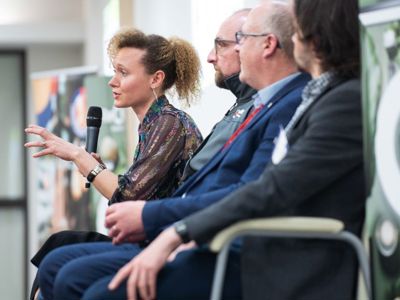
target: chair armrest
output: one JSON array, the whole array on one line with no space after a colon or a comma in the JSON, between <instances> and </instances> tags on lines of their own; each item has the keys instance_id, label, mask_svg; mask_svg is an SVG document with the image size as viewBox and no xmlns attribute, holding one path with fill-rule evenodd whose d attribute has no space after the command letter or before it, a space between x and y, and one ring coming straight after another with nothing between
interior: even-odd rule
<instances>
[{"instance_id":1,"label":"chair armrest","mask_svg":"<svg viewBox=\"0 0 400 300\"><path fill-rule=\"evenodd\" d=\"M327 218L303 217L277 217L275 218L265 218L248 220L239 222L219 232L212 240L209 247L212 252L217 253L221 251L221 250L227 242L232 240L240 235L251 232L254 233L266 231L281 233L294 233L298 232L307 233L337 233L343 230L344 224L339 220Z\"/></svg>"}]
</instances>

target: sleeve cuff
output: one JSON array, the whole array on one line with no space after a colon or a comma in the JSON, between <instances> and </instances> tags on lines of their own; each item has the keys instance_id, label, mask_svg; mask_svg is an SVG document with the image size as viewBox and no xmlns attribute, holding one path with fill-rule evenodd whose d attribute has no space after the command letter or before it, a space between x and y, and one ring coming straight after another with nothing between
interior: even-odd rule
<instances>
[{"instance_id":1,"label":"sleeve cuff","mask_svg":"<svg viewBox=\"0 0 400 300\"><path fill-rule=\"evenodd\" d=\"M144 229L146 236L149 240L153 240L160 232L161 231L160 226L158 222L159 218L158 213L159 215L159 210L158 208L160 200L147 201L143 208L142 215L142 221L144 228Z\"/></svg>"}]
</instances>

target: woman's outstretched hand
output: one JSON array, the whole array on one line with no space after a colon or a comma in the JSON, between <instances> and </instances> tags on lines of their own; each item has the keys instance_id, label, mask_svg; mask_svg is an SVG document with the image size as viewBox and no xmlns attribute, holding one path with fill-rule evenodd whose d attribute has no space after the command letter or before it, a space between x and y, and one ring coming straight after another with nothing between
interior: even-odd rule
<instances>
[{"instance_id":1,"label":"woman's outstretched hand","mask_svg":"<svg viewBox=\"0 0 400 300\"><path fill-rule=\"evenodd\" d=\"M82 149L78 146L68 142L55 135L44 128L36 125L30 125L25 129L25 133L31 135L35 135L41 137L41 140L34 141L25 143L24 146L28 148L41 148L41 150L33 154L33 157L36 158L48 155L53 155L64 160L69 161L73 161Z\"/></svg>"}]
</instances>

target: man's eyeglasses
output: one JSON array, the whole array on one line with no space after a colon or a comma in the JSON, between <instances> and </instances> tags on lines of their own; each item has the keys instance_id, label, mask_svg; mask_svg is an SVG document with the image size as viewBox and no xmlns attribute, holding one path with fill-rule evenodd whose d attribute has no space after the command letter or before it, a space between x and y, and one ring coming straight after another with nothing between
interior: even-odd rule
<instances>
[{"instance_id":1,"label":"man's eyeglasses","mask_svg":"<svg viewBox=\"0 0 400 300\"><path fill-rule=\"evenodd\" d=\"M236 44L236 40L232 40L222 39L217 37L217 38L214 39L214 47L216 55L221 49L228 47L229 45Z\"/></svg>"},{"instance_id":2,"label":"man's eyeglasses","mask_svg":"<svg viewBox=\"0 0 400 300\"><path fill-rule=\"evenodd\" d=\"M239 31L235 33L235 37L236 41L237 44L241 44L243 42L244 38L249 37L260 37L267 36L273 33L245 33L241 31ZM277 47L280 48L281 48L281 46L278 39L278 43ZM276 35L275 37L277 38Z\"/></svg>"}]
</instances>

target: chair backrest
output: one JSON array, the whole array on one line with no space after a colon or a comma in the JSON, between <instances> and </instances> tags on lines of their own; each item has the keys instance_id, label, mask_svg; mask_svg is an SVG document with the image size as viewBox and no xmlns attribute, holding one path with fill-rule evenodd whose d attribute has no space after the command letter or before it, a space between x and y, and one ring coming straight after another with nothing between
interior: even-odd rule
<instances>
[{"instance_id":1,"label":"chair backrest","mask_svg":"<svg viewBox=\"0 0 400 300\"><path fill-rule=\"evenodd\" d=\"M272 218L258 219L239 222L223 230L214 237L210 244L210 250L218 254L211 295L212 300L220 300L223 288L223 283L230 245L236 238L244 236L259 236L279 238L293 238L316 239L338 240L343 241L353 248L357 256L361 272L363 277L368 299L371 299L372 294L369 261L364 246L358 237L351 233L343 230L344 226L342 222L333 219L321 218L299 217L291 217L287 218Z\"/></svg>"}]
</instances>

